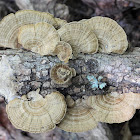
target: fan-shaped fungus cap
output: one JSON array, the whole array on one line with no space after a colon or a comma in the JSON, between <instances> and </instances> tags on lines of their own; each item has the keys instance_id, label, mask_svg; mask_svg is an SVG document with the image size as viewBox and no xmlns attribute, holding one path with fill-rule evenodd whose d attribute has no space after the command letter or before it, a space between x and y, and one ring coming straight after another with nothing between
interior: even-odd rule
<instances>
[{"instance_id":1,"label":"fan-shaped fungus cap","mask_svg":"<svg viewBox=\"0 0 140 140\"><path fill-rule=\"evenodd\" d=\"M116 92L112 92L112 93L105 95L90 96L87 100L87 104L94 109L96 113L94 115L97 120L102 122L111 123L119 123L124 122L130 120L133 116L135 112L135 108L136 109L140 108L140 102L139 104L140 98L140 94L129 93L121 94L120 94Z\"/></svg>"},{"instance_id":2,"label":"fan-shaped fungus cap","mask_svg":"<svg viewBox=\"0 0 140 140\"><path fill-rule=\"evenodd\" d=\"M71 47L68 43L61 41L59 42L58 43L55 48L55 51L53 53L57 55L60 60L65 62L66 64L71 57L72 59L72 48Z\"/></svg>"},{"instance_id":3,"label":"fan-shaped fungus cap","mask_svg":"<svg viewBox=\"0 0 140 140\"><path fill-rule=\"evenodd\" d=\"M86 25L84 26L89 26L95 34L97 36L99 43L99 51L105 53L114 53L123 54L126 50L128 46L128 43L126 34L122 27L115 21L109 18L105 17L101 17L97 16L87 20L85 20L79 21L84 24Z\"/></svg>"},{"instance_id":4,"label":"fan-shaped fungus cap","mask_svg":"<svg viewBox=\"0 0 140 140\"><path fill-rule=\"evenodd\" d=\"M6 109L8 116L11 122L17 129L21 129L21 130L33 133L37 133L46 132L53 129L63 118L65 114L66 110L66 104L64 98L64 96L58 92L54 92L48 95L44 98L39 94L39 88L37 91L33 91L28 93L26 97L26 95L23 95L21 99L17 99L17 98L11 101L7 104Z\"/></svg>"},{"instance_id":5,"label":"fan-shaped fungus cap","mask_svg":"<svg viewBox=\"0 0 140 140\"><path fill-rule=\"evenodd\" d=\"M50 72L50 76L54 83L59 84L68 84L70 81L72 77L76 76L76 72L75 69L71 68L66 65L60 64L55 65L53 68L52 68Z\"/></svg>"},{"instance_id":6,"label":"fan-shaped fungus cap","mask_svg":"<svg viewBox=\"0 0 140 140\"><path fill-rule=\"evenodd\" d=\"M94 118L94 113L93 109L90 108L83 103L82 99L79 99L74 102L72 98L71 99L69 95L68 99L66 98L67 99L67 103L68 107L66 114L64 118L60 123L59 125L58 123L58 127L65 131L70 132L82 132L90 130L97 126L97 123Z\"/></svg>"},{"instance_id":7,"label":"fan-shaped fungus cap","mask_svg":"<svg viewBox=\"0 0 140 140\"><path fill-rule=\"evenodd\" d=\"M55 49L56 45L60 40L60 38L57 32L53 26L47 23L38 23L36 24L25 25L23 26L19 29L18 40L18 41L24 48L40 54L43 55L47 55L52 54L52 53Z\"/></svg>"},{"instance_id":8,"label":"fan-shaped fungus cap","mask_svg":"<svg viewBox=\"0 0 140 140\"><path fill-rule=\"evenodd\" d=\"M61 40L66 42L70 44L72 48L74 54L77 54L82 52L83 53L96 53L98 50L98 41L94 33L88 27L81 23L75 22L71 22L73 23L68 23L61 27L58 31L59 34L61 38Z\"/></svg>"},{"instance_id":9,"label":"fan-shaped fungus cap","mask_svg":"<svg viewBox=\"0 0 140 140\"><path fill-rule=\"evenodd\" d=\"M41 22L46 22L56 27L57 27L57 24L54 18L51 14L47 13L40 12L31 10L22 10L17 12L15 13L17 14L10 14L3 18L0 23L0 46L4 47L13 48L19 48L18 41L17 43L18 34L18 30L21 26L29 24L33 24Z\"/></svg>"},{"instance_id":10,"label":"fan-shaped fungus cap","mask_svg":"<svg viewBox=\"0 0 140 140\"><path fill-rule=\"evenodd\" d=\"M15 14L18 24L22 25L33 24L41 22L45 22L50 24L55 27L57 27L57 24L53 15L49 14L51 13L37 11L31 10L21 10L15 13L17 14Z\"/></svg>"},{"instance_id":11,"label":"fan-shaped fungus cap","mask_svg":"<svg viewBox=\"0 0 140 140\"><path fill-rule=\"evenodd\" d=\"M58 25L57 29L59 29L67 23L67 21L65 20L63 20L59 18L55 18L56 23L57 21L57 27Z\"/></svg>"},{"instance_id":12,"label":"fan-shaped fungus cap","mask_svg":"<svg viewBox=\"0 0 140 140\"><path fill-rule=\"evenodd\" d=\"M75 103L75 102L71 97L70 95L67 95L66 100L65 98L67 106L70 108L71 106L71 108L74 107Z\"/></svg>"},{"instance_id":13,"label":"fan-shaped fungus cap","mask_svg":"<svg viewBox=\"0 0 140 140\"><path fill-rule=\"evenodd\" d=\"M4 47L13 48L18 48L17 38L18 28L20 27L17 23L17 22L16 18L14 14L10 14L8 15L1 20L0 25L0 46Z\"/></svg>"}]
</instances>

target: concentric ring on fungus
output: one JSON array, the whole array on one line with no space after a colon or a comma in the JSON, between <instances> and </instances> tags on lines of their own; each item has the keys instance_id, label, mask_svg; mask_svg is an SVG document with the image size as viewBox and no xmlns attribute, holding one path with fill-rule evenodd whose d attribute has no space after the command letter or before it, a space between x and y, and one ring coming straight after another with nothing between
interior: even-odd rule
<instances>
[{"instance_id":1,"label":"concentric ring on fungus","mask_svg":"<svg viewBox=\"0 0 140 140\"><path fill-rule=\"evenodd\" d=\"M66 105L65 100L63 95L58 92L54 92L48 95L44 98L39 94L39 88L37 91L33 91L28 93L26 97L26 95L23 95L21 99L17 99L17 98L9 102L6 106L6 111L8 115L8 117L11 122L17 129L21 129L21 130L33 133L38 133L47 132L55 128L58 123L62 120L65 114L67 106Z\"/></svg>"},{"instance_id":2,"label":"concentric ring on fungus","mask_svg":"<svg viewBox=\"0 0 140 140\"><path fill-rule=\"evenodd\" d=\"M98 39L99 43L99 51L105 53L114 53L123 54L126 50L128 47L127 35L126 34L122 27L115 21L107 17L102 17L98 16L87 20L82 20L79 22L85 24L85 26L89 26L95 34Z\"/></svg>"},{"instance_id":3,"label":"concentric ring on fungus","mask_svg":"<svg viewBox=\"0 0 140 140\"><path fill-rule=\"evenodd\" d=\"M64 41L70 44L72 48L74 54L82 53L86 53L90 54L95 53L98 51L98 41L94 33L93 34L93 30L92 32L89 27L84 25L84 24L76 22L70 22L72 23L68 23L61 27L58 31L59 34L61 38L61 41Z\"/></svg>"},{"instance_id":4,"label":"concentric ring on fungus","mask_svg":"<svg viewBox=\"0 0 140 140\"><path fill-rule=\"evenodd\" d=\"M87 100L87 104L94 109L96 113L94 115L97 120L97 121L109 123L121 123L127 121L131 119L135 113L135 110L140 108L140 94L132 93L128 93L120 94L116 92L112 92L112 93L104 95L90 96Z\"/></svg>"},{"instance_id":5,"label":"concentric ring on fungus","mask_svg":"<svg viewBox=\"0 0 140 140\"><path fill-rule=\"evenodd\" d=\"M54 15L52 15L48 13L42 12L31 10L21 10L13 14L13 13L6 16L1 20L0 25L0 46L4 47L13 48L15 49L20 47L19 46L17 41L18 35L18 30L21 26L25 25L38 23L41 22L45 22L50 24L54 26L55 27L57 27L57 24L53 16Z\"/></svg>"},{"instance_id":6,"label":"concentric ring on fungus","mask_svg":"<svg viewBox=\"0 0 140 140\"><path fill-rule=\"evenodd\" d=\"M52 55L58 42L60 41L60 38L56 30L53 26L49 24L44 22L45 23L39 23L27 25L25 25L20 28L19 27L18 39L18 43L20 43L23 47L24 48L40 54L43 55Z\"/></svg>"},{"instance_id":7,"label":"concentric ring on fungus","mask_svg":"<svg viewBox=\"0 0 140 140\"><path fill-rule=\"evenodd\" d=\"M50 72L50 76L54 83L59 84L68 84L70 81L72 77L76 76L76 72L75 69L68 67L68 65L58 64L56 65L52 68Z\"/></svg>"},{"instance_id":8,"label":"concentric ring on fungus","mask_svg":"<svg viewBox=\"0 0 140 140\"><path fill-rule=\"evenodd\" d=\"M57 126L63 130L69 132L84 132L92 129L96 127L97 126L97 122L95 121L94 116L95 111L87 106L82 100L83 99L79 99L75 101L73 101L73 100L69 95L66 99L66 100L68 107L66 114L64 118Z\"/></svg>"}]
</instances>

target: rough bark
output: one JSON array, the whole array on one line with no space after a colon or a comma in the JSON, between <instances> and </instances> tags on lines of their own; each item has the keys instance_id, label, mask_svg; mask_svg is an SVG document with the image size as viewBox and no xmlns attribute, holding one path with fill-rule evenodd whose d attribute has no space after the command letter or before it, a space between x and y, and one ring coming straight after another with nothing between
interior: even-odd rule
<instances>
[{"instance_id":1,"label":"rough bark","mask_svg":"<svg viewBox=\"0 0 140 140\"><path fill-rule=\"evenodd\" d=\"M17 90L20 95L25 94L32 90L36 90L37 88L41 88L41 94L44 95L54 90L58 90L65 95L69 94L73 96L74 98L78 98L84 95L105 94L109 92L116 91L120 93L132 92L136 93L140 93L140 54L140 48L135 47L132 51L127 51L124 55L110 54L112 55L102 54L98 53L93 55L86 55L80 54L78 59L71 60L68 64L69 66L75 68L77 75L72 80L72 84L68 87L64 87L53 83L49 75L51 67L60 62L57 57L47 56L43 57L37 54L23 50L13 50L9 49L5 50L0 50L0 56L7 55L10 62L11 67L14 69L17 86ZM101 89L93 90L91 87L91 85L87 79L87 75L89 75L92 74L96 76L100 75L104 77L103 81L107 83L107 85L104 89L100 90Z\"/></svg>"}]
</instances>

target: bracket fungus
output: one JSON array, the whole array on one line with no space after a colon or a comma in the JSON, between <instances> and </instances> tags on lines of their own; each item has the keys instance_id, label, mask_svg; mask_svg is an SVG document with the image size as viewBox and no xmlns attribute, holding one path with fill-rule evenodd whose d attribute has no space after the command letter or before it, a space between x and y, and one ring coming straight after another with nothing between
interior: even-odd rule
<instances>
[{"instance_id":1,"label":"bracket fungus","mask_svg":"<svg viewBox=\"0 0 140 140\"><path fill-rule=\"evenodd\" d=\"M55 20L57 23L57 29L59 29L67 23L67 21L59 18L55 18Z\"/></svg>"},{"instance_id":2,"label":"bracket fungus","mask_svg":"<svg viewBox=\"0 0 140 140\"><path fill-rule=\"evenodd\" d=\"M37 23L35 24L25 25L20 28L19 30L18 39L18 43L20 43L23 47L24 48L40 54L43 55L52 55L58 42L60 41L60 38L57 32L53 26L47 23Z\"/></svg>"},{"instance_id":3,"label":"bracket fungus","mask_svg":"<svg viewBox=\"0 0 140 140\"><path fill-rule=\"evenodd\" d=\"M65 114L67 106L66 108L66 105L65 100L63 95L58 92L54 92L48 95L44 98L39 94L39 88L38 90L29 92L27 95L24 95L20 98L22 99L17 99L17 98L9 102L6 106L6 111L11 122L17 129L21 129L21 130L33 133L37 133L46 132L51 130L55 128L56 124L58 124L63 118Z\"/></svg>"},{"instance_id":4,"label":"bracket fungus","mask_svg":"<svg viewBox=\"0 0 140 140\"><path fill-rule=\"evenodd\" d=\"M87 97L74 101L71 96L67 96L66 103L63 95L57 91L45 96L44 99L39 93L40 89L38 89L20 97L17 95L12 80L13 76L13 72L6 58L2 57L0 64L0 95L5 97L8 103L6 106L6 111L11 122L18 129L33 133L38 133L47 132L53 129L57 126L63 130L70 132L82 132L90 130L97 126L98 121L109 123L119 123L130 120L133 116L136 110L140 108L140 94L134 93L127 93L121 94L114 92L104 95L99 95ZM126 50L128 46L128 43L126 34L120 25L115 21L106 17L94 17L87 20L85 19L79 22L75 22L67 23L67 21L55 18L51 14L32 10L21 10L14 14L10 14L3 18L0 24L0 46L9 48L18 49L20 44L26 49L42 55L57 55L58 58L66 63L72 58L72 54L77 55L80 53L94 54L98 51L104 53L114 53L123 54ZM50 70L50 77L54 83L60 86L64 85L69 86L71 82L72 77L76 76L76 72L75 69L63 64L57 64ZM90 82L93 90L98 88L103 89L107 84L101 81L103 77L101 75L97 78L92 75L87 76L87 78Z\"/></svg>"},{"instance_id":5,"label":"bracket fungus","mask_svg":"<svg viewBox=\"0 0 140 140\"><path fill-rule=\"evenodd\" d=\"M45 22L50 24L55 27L57 27L57 24L53 15L47 12L43 12L31 10L21 10L15 13L15 17L17 18L18 24L22 25L33 24L41 22Z\"/></svg>"},{"instance_id":6,"label":"bracket fungus","mask_svg":"<svg viewBox=\"0 0 140 140\"><path fill-rule=\"evenodd\" d=\"M72 77L76 76L76 72L74 68L70 68L68 65L58 64L56 65L52 68L50 72L50 76L52 80L55 84L65 85L66 83L68 86Z\"/></svg>"},{"instance_id":7,"label":"bracket fungus","mask_svg":"<svg viewBox=\"0 0 140 140\"><path fill-rule=\"evenodd\" d=\"M65 62L66 64L71 57L72 59L72 50L71 46L67 43L63 41L59 41L61 42L57 42L59 43L57 44L53 53L57 55L57 56L60 60Z\"/></svg>"},{"instance_id":8,"label":"bracket fungus","mask_svg":"<svg viewBox=\"0 0 140 140\"><path fill-rule=\"evenodd\" d=\"M61 41L64 41L70 44L72 48L73 52L74 55L75 53L75 55L79 53L86 53L90 54L95 53L98 51L98 41L94 33L90 29L90 27L89 29L87 25L85 28L84 24L76 22L71 22L73 23L68 23L61 27L58 31L59 35L60 35Z\"/></svg>"},{"instance_id":9,"label":"bracket fungus","mask_svg":"<svg viewBox=\"0 0 140 140\"><path fill-rule=\"evenodd\" d=\"M86 105L82 99L79 99L75 101L69 96L66 99L66 100L68 107L66 114L64 118L57 126L63 130L67 131L68 132L82 132L90 130L97 126L97 123L94 118L94 110L90 108Z\"/></svg>"},{"instance_id":10,"label":"bracket fungus","mask_svg":"<svg viewBox=\"0 0 140 140\"><path fill-rule=\"evenodd\" d=\"M13 49L19 48L18 41L17 43L18 34L18 30L21 26L25 25L38 23L41 22L45 22L50 24L54 26L55 27L57 27L57 23L52 15L48 13L42 12L31 10L20 10L14 14L10 14L3 18L0 23L0 44L2 47L15 48Z\"/></svg>"},{"instance_id":11,"label":"bracket fungus","mask_svg":"<svg viewBox=\"0 0 140 140\"><path fill-rule=\"evenodd\" d=\"M135 113L135 110L140 108L140 94L134 93L128 93L120 94L116 92L113 92L105 95L101 95L93 96L88 97L87 102L88 105L94 109L96 113L95 113L94 117L98 119L97 120L101 122L112 123L121 123L127 121L131 119Z\"/></svg>"},{"instance_id":12,"label":"bracket fungus","mask_svg":"<svg viewBox=\"0 0 140 140\"><path fill-rule=\"evenodd\" d=\"M115 21L107 17L104 17L99 16L86 20L82 20L79 22L85 24L85 26L87 26L92 29L93 33L94 32L98 39L99 43L99 52L108 53L114 53L123 54L126 50L128 46L127 36L125 32L121 26Z\"/></svg>"}]
</instances>

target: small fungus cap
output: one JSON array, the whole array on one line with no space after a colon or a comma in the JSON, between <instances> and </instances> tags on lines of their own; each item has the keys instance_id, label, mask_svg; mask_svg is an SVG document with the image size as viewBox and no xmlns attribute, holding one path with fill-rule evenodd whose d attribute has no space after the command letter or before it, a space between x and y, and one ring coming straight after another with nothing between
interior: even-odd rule
<instances>
[{"instance_id":1,"label":"small fungus cap","mask_svg":"<svg viewBox=\"0 0 140 140\"><path fill-rule=\"evenodd\" d=\"M87 53L91 54L92 53L96 53L98 50L98 41L94 33L88 27L81 23L75 22L70 22L72 23L68 23L61 27L58 31L59 34L61 38L61 41L64 41L70 44L72 48L74 54L83 53Z\"/></svg>"},{"instance_id":2,"label":"small fungus cap","mask_svg":"<svg viewBox=\"0 0 140 140\"><path fill-rule=\"evenodd\" d=\"M20 43L23 47L24 48L33 52L38 53L42 55L47 55L52 54L55 49L56 45L60 40L60 38L57 32L53 26L49 24L44 22L45 23L41 23L26 25L22 26L19 30L18 37L18 43Z\"/></svg>"},{"instance_id":3,"label":"small fungus cap","mask_svg":"<svg viewBox=\"0 0 140 140\"><path fill-rule=\"evenodd\" d=\"M140 98L140 94L128 93L120 94L116 92L112 92L112 93L104 95L90 96L87 100L87 104L94 109L96 113L95 116L96 119L101 122L112 123L121 123L127 121L131 119L135 113L135 110L138 108L140 108L140 104L139 102ZM139 99L136 99L137 98Z\"/></svg>"},{"instance_id":4,"label":"small fungus cap","mask_svg":"<svg viewBox=\"0 0 140 140\"><path fill-rule=\"evenodd\" d=\"M44 98L39 94L39 89L36 91L32 91L27 94L27 96L25 95L23 95L21 99L17 99L17 98L9 102L6 107L6 111L11 122L17 129L21 129L21 130L33 133L38 133L47 132L55 128L56 124L58 124L63 118L65 114L66 110L66 105L65 100L63 95L58 92L54 92L48 95Z\"/></svg>"},{"instance_id":5,"label":"small fungus cap","mask_svg":"<svg viewBox=\"0 0 140 140\"><path fill-rule=\"evenodd\" d=\"M55 51L52 53L55 53L62 62L63 60L66 64L71 57L72 59L72 49L70 45L70 44L67 43L63 41L62 41L58 42L58 43L55 48Z\"/></svg>"},{"instance_id":6,"label":"small fungus cap","mask_svg":"<svg viewBox=\"0 0 140 140\"><path fill-rule=\"evenodd\" d=\"M74 101L70 96L66 98L66 100L68 107L66 114L64 118L57 126L63 130L69 132L84 132L92 129L97 126L97 123L94 118L94 113L93 109L91 109L83 103L82 99L79 99L75 101Z\"/></svg>"},{"instance_id":7,"label":"small fungus cap","mask_svg":"<svg viewBox=\"0 0 140 140\"><path fill-rule=\"evenodd\" d=\"M72 77L76 76L76 72L75 69L71 68L66 65L60 64L55 65L51 70L50 75L50 76L54 83L59 84L66 84L70 81Z\"/></svg>"},{"instance_id":8,"label":"small fungus cap","mask_svg":"<svg viewBox=\"0 0 140 140\"><path fill-rule=\"evenodd\" d=\"M123 54L126 50L128 47L127 35L126 34L122 27L115 21L107 17L102 17L98 16L87 20L82 20L79 22L85 24L85 28L87 26L92 29L92 30L95 34L98 39L99 43L99 52L108 53L114 53Z\"/></svg>"}]
</instances>

